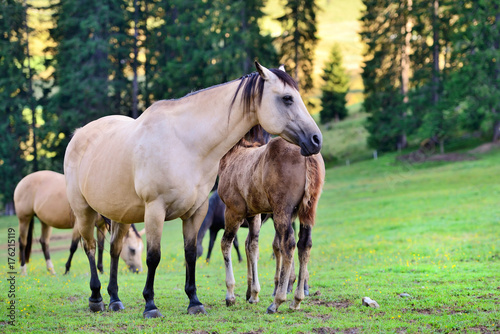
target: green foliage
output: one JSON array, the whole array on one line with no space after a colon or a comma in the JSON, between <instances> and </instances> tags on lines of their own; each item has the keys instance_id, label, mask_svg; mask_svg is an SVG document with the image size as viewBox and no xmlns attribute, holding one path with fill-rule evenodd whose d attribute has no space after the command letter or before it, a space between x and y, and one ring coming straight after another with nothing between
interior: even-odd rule
<instances>
[{"instance_id":1,"label":"green foliage","mask_svg":"<svg viewBox=\"0 0 500 334\"><path fill-rule=\"evenodd\" d=\"M25 10L19 1L2 1L0 8L0 46L0 167L0 202L11 202L16 183L24 176L28 168L28 162L22 158L24 154L19 144L28 140L29 134L28 125L23 119L22 113L25 107L29 105L28 83L25 65L27 57L25 53L25 33L24 22Z\"/></svg>"},{"instance_id":2,"label":"green foliage","mask_svg":"<svg viewBox=\"0 0 500 334\"><path fill-rule=\"evenodd\" d=\"M118 280L120 297L126 308L119 312L91 313L88 309L89 285L88 260L80 248L75 255L69 276L62 275L68 251L55 251L51 253L57 276L47 274L42 252L33 252L26 277L16 276L17 325L10 328L0 314L0 331L8 333L44 332L59 333L89 331L138 333L172 333L201 332L234 333L251 332L274 333L357 332L361 333L430 332L495 332L499 329L498 276L500 253L498 248L499 184L491 181L497 177L500 160L500 150L474 161L441 164L431 163L416 165L397 163L393 154L347 167L327 169L326 182L318 208L317 220L312 232L313 243L309 265L311 292L297 312L288 308L292 295L287 295L287 300L274 315L264 314L272 299L275 263L272 258L274 231L271 221L264 224L259 237L260 257L259 261L260 303L254 304L245 303L246 279L246 264L234 262L236 304L228 309L225 304L224 261L220 252L215 249L208 265L201 258L196 265L197 293L209 315L186 315L188 300L184 291L185 275L182 224L179 220L165 223L162 238L162 256L155 278L155 301L165 318L143 320L144 300L142 294L147 273L130 274L120 259ZM110 303L106 288L109 281L109 256L107 252L104 257L105 273L100 276L104 301ZM18 228L15 217L1 217L0 231L4 236L8 227ZM378 301L380 309L361 306L361 298L366 296ZM70 239L52 242L51 248L69 248ZM243 228L238 231L240 241L245 239L248 230ZM5 283L8 278L6 271L1 271L0 280ZM35 238L40 235L40 224L35 224ZM69 231L54 230L55 234L70 235ZM0 253L0 260L7 264L5 251ZM402 293L408 293L410 298L397 297ZM206 252L208 242L207 237L203 244ZM105 246L109 250L109 234ZM34 244L34 250L39 250L41 246Z\"/></svg>"},{"instance_id":3,"label":"green foliage","mask_svg":"<svg viewBox=\"0 0 500 334\"><path fill-rule=\"evenodd\" d=\"M365 89L364 107L366 112L370 114L366 126L370 134L368 141L370 147L383 151L395 150L400 142L402 135L406 130L406 124L407 120L404 116L407 110L404 100L401 78L403 70L401 66L402 56L402 49L404 42L404 36L401 32L406 23L404 12L406 8L397 1L387 0L367 0L363 2L366 8L361 19L362 23L362 30L361 35L362 39L367 45L365 56L366 60L363 69L362 77Z\"/></svg>"},{"instance_id":4,"label":"green foliage","mask_svg":"<svg viewBox=\"0 0 500 334\"><path fill-rule=\"evenodd\" d=\"M349 89L349 78L343 65L342 55L338 44L334 44L332 48L329 61L324 68L322 78L324 82L323 86L321 88L322 94L321 101L322 109L320 113L320 117L321 123L325 123L334 120L338 121L344 119L347 115L346 100L346 96Z\"/></svg>"},{"instance_id":5,"label":"green foliage","mask_svg":"<svg viewBox=\"0 0 500 334\"><path fill-rule=\"evenodd\" d=\"M276 55L270 36L261 34L259 27L256 23L262 16L263 1L200 1L158 1L151 13L160 23L151 32L151 39L147 41L150 54L150 71L146 74L151 85L151 92L154 99L177 98L196 90L235 79L254 69L253 62L255 58L264 64L277 64Z\"/></svg>"},{"instance_id":6,"label":"green foliage","mask_svg":"<svg viewBox=\"0 0 500 334\"><path fill-rule=\"evenodd\" d=\"M55 60L55 83L57 89L48 106L48 113L55 122L51 122L54 132L62 132L65 136L59 147L57 158L62 161L65 149L74 130L97 118L110 114L129 113L121 107L125 107L121 96L127 96L126 83L121 62L128 57L121 47L123 35L126 28L120 0L92 1L85 1L71 0L60 3L56 13L57 25L51 32L53 39L57 42Z\"/></svg>"},{"instance_id":7,"label":"green foliage","mask_svg":"<svg viewBox=\"0 0 500 334\"><path fill-rule=\"evenodd\" d=\"M315 0L287 0L285 7L285 14L277 19L281 24L284 32L277 40L281 61L293 75L295 79L299 84L300 89L304 92L310 91L314 86L312 78L314 57L314 52L317 42L316 13L318 10Z\"/></svg>"}]
</instances>

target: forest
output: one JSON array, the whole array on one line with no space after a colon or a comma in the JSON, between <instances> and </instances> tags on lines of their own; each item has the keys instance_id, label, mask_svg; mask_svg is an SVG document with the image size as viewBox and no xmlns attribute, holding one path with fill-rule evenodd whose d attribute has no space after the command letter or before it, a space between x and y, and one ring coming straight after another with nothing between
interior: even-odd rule
<instances>
[{"instance_id":1,"label":"forest","mask_svg":"<svg viewBox=\"0 0 500 334\"><path fill-rule=\"evenodd\" d=\"M283 12L270 18L263 11L269 1L145 0L1 0L0 18L0 212L8 209L15 186L23 176L40 169L61 171L65 147L75 129L104 115L119 114L136 118L155 101L182 97L190 92L233 80L253 71L255 60L273 68L283 63L287 71L298 81L301 92L321 123L341 122L347 116L346 97L353 90L342 61L349 54L335 45L324 64L315 64L315 51L318 41L318 13L324 9L314 0L285 0L277 2ZM418 147L425 141L444 153L448 143L465 136L475 136L484 141L498 141L500 137L500 0L400 0L363 0L358 35L363 46L361 69L363 88L362 110L368 115L365 125L368 135L367 145L374 150L385 152ZM272 34L261 27L264 19L273 20L280 28L280 34ZM321 76L314 75L314 66L321 68ZM333 8L342 1L333 1Z\"/></svg>"}]
</instances>

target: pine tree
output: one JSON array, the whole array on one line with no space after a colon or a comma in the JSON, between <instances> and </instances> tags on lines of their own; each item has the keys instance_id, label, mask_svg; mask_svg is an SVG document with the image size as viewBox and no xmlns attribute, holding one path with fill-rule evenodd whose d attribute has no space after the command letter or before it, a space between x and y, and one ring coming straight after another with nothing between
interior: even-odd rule
<instances>
[{"instance_id":1,"label":"pine tree","mask_svg":"<svg viewBox=\"0 0 500 334\"><path fill-rule=\"evenodd\" d=\"M28 125L23 119L22 112L29 104L29 93L28 82L24 66L26 62L25 43L25 27L24 22L25 10L19 1L9 0L1 2L0 11L0 30L4 33L0 34L0 155L0 203L6 204L12 201L13 192L16 185L27 171L27 162L23 157L24 153L20 147L20 142L27 141L29 131Z\"/></svg>"},{"instance_id":2,"label":"pine tree","mask_svg":"<svg viewBox=\"0 0 500 334\"><path fill-rule=\"evenodd\" d=\"M106 115L122 113L126 114L130 108L130 102L124 101L123 96L131 96L127 85L128 81L124 77L123 70L128 61L128 52L125 34L124 13L121 0L89 1L85 0L67 0L59 4L56 16L57 23L56 28L50 32L57 44L55 52L55 84L57 89L49 104L49 111L53 119L57 120L54 124L54 131L63 132L64 138L59 146L57 159L62 161L64 151L73 131L91 121Z\"/></svg>"},{"instance_id":3,"label":"pine tree","mask_svg":"<svg viewBox=\"0 0 500 334\"><path fill-rule=\"evenodd\" d=\"M316 25L316 13L318 8L314 0L288 0L285 6L285 14L277 19L282 25L284 31L281 37L277 41L280 49L281 61L288 68L292 71L294 79L299 83L299 88L306 93L312 89L314 85L312 78L314 60L313 56L318 39L316 35L317 30Z\"/></svg>"},{"instance_id":4,"label":"pine tree","mask_svg":"<svg viewBox=\"0 0 500 334\"><path fill-rule=\"evenodd\" d=\"M367 45L362 76L365 89L364 109L370 114L366 126L369 133L368 144L372 147L382 151L388 151L404 147L406 134L410 119L407 115L408 111L407 98L408 87L405 87L406 82L404 67L405 62L403 50L406 46L406 26L408 17L406 4L392 0L363 0L366 9L363 13L361 38Z\"/></svg>"},{"instance_id":5,"label":"pine tree","mask_svg":"<svg viewBox=\"0 0 500 334\"><path fill-rule=\"evenodd\" d=\"M321 88L322 94L321 101L322 109L320 113L320 118L322 124L333 120L338 121L344 119L347 115L346 100L346 96L349 89L349 78L344 67L340 48L338 44L334 44L332 48L329 61L325 65L322 77L324 84Z\"/></svg>"},{"instance_id":6,"label":"pine tree","mask_svg":"<svg viewBox=\"0 0 500 334\"><path fill-rule=\"evenodd\" d=\"M178 98L192 91L235 79L253 69L253 60L257 58L264 63L277 61L270 36L262 35L256 21L262 16L262 1L235 1L219 0L208 2L199 0L185 1L178 0L166 2L162 0L155 3L153 11L155 21L159 23L151 31L147 44L149 50L147 78L153 99Z\"/></svg>"},{"instance_id":7,"label":"pine tree","mask_svg":"<svg viewBox=\"0 0 500 334\"><path fill-rule=\"evenodd\" d=\"M460 106L462 110L462 120L466 129L473 130L480 130L484 133L488 133L493 141L500 140L500 6L498 1L480 1L464 0L453 6L454 13L459 18L454 26L452 59L461 65L457 71L452 74L451 83L447 88L447 92L454 103L455 107Z\"/></svg>"}]
</instances>

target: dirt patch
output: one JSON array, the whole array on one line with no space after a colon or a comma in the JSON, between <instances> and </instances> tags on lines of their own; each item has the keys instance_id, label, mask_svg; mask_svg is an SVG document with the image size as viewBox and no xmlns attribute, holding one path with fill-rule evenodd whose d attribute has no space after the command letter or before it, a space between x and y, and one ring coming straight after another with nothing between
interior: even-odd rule
<instances>
[{"instance_id":1,"label":"dirt patch","mask_svg":"<svg viewBox=\"0 0 500 334\"><path fill-rule=\"evenodd\" d=\"M241 334L259 334L265 331L262 329L260 329L256 331L244 332Z\"/></svg>"},{"instance_id":2,"label":"dirt patch","mask_svg":"<svg viewBox=\"0 0 500 334\"><path fill-rule=\"evenodd\" d=\"M326 301L319 299L311 299L309 302L310 304L315 305L330 307L332 307L338 309L343 309L348 307L352 305L351 301L346 300L338 301Z\"/></svg>"},{"instance_id":3,"label":"dirt patch","mask_svg":"<svg viewBox=\"0 0 500 334\"><path fill-rule=\"evenodd\" d=\"M396 160L412 163L435 162L445 161L448 162L467 161L476 160L477 158L472 155L464 153L456 153L434 154L427 154L421 150L417 150L409 154L398 156Z\"/></svg>"},{"instance_id":4,"label":"dirt patch","mask_svg":"<svg viewBox=\"0 0 500 334\"><path fill-rule=\"evenodd\" d=\"M486 153L494 149L500 149L500 141L496 141L498 142L492 142L483 144L469 151L468 152L468 153L473 154L481 154Z\"/></svg>"},{"instance_id":5,"label":"dirt patch","mask_svg":"<svg viewBox=\"0 0 500 334\"><path fill-rule=\"evenodd\" d=\"M471 331L477 333L485 334L496 333L500 333L500 332L496 330L492 330L486 326L479 325L481 326L478 326L467 328Z\"/></svg>"}]
</instances>

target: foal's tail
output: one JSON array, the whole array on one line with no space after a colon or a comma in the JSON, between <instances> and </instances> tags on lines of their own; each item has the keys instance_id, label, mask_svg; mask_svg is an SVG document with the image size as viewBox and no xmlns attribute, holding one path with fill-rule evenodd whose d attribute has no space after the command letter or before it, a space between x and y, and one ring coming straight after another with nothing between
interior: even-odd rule
<instances>
[{"instance_id":1,"label":"foal's tail","mask_svg":"<svg viewBox=\"0 0 500 334\"><path fill-rule=\"evenodd\" d=\"M298 211L298 217L301 224L309 226L314 226L317 206L323 187L325 176L325 166L321 155L317 153L317 155L306 157L306 175L305 192Z\"/></svg>"},{"instance_id":2,"label":"foal's tail","mask_svg":"<svg viewBox=\"0 0 500 334\"><path fill-rule=\"evenodd\" d=\"M34 216L32 216L29 225L28 229L27 242L26 242L24 254L25 254L25 263L29 263L32 246L33 237L34 221ZM21 263L21 257L22 255L20 251L19 254L19 259Z\"/></svg>"}]
</instances>

